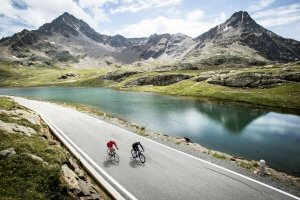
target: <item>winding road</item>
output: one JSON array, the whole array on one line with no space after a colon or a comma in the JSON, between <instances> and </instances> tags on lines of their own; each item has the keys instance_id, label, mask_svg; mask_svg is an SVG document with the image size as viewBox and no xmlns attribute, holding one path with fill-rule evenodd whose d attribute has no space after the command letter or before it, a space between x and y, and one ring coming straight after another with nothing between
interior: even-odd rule
<instances>
[{"instance_id":1,"label":"winding road","mask_svg":"<svg viewBox=\"0 0 300 200\"><path fill-rule=\"evenodd\" d=\"M289 199L300 199L297 197L228 170L158 143L151 140L105 122L83 113L67 108L50 103L26 99L18 97L13 97L18 103L39 113L51 127L61 134L73 147L77 149L80 155L94 168L95 172L102 176L120 195L126 199L161 199L180 200L184 199L229 200L248 200L276 199L280 200ZM112 136L117 142L120 150L117 152L120 158L119 164L115 165L107 158L106 147L106 143ZM130 156L131 144L136 141L141 141L145 149L146 162L144 166Z\"/></svg>"}]
</instances>

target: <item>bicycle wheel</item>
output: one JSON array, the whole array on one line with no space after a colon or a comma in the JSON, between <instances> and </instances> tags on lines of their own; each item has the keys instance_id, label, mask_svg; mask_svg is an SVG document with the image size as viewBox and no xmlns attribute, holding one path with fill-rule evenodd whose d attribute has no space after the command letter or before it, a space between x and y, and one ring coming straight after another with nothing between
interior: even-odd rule
<instances>
[{"instance_id":1,"label":"bicycle wheel","mask_svg":"<svg viewBox=\"0 0 300 200\"><path fill-rule=\"evenodd\" d=\"M136 154L138 153L132 149L131 152L132 157L135 158L138 156Z\"/></svg>"},{"instance_id":2,"label":"bicycle wheel","mask_svg":"<svg viewBox=\"0 0 300 200\"><path fill-rule=\"evenodd\" d=\"M114 161L117 163L119 163L119 157L117 153L114 153Z\"/></svg>"},{"instance_id":3,"label":"bicycle wheel","mask_svg":"<svg viewBox=\"0 0 300 200\"><path fill-rule=\"evenodd\" d=\"M141 152L139 155L139 160L140 158L141 163L145 163L146 159L145 157Z\"/></svg>"}]
</instances>

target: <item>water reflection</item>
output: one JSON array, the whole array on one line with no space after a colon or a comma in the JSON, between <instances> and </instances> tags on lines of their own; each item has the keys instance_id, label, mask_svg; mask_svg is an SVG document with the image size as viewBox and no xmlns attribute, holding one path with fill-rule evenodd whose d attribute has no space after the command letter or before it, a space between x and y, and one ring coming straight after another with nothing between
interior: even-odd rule
<instances>
[{"instance_id":1,"label":"water reflection","mask_svg":"<svg viewBox=\"0 0 300 200\"><path fill-rule=\"evenodd\" d=\"M231 133L242 133L242 130L249 124L254 120L266 114L267 112L255 109L250 109L246 107L236 107L228 105L221 103L202 103L197 105L197 109L202 113L206 115L210 118L220 123Z\"/></svg>"}]
</instances>

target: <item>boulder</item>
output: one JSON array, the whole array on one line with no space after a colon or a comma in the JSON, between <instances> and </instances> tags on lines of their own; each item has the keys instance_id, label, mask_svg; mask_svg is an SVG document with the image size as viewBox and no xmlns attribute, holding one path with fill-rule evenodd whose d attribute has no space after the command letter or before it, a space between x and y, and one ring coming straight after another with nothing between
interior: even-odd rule
<instances>
[{"instance_id":1,"label":"boulder","mask_svg":"<svg viewBox=\"0 0 300 200\"><path fill-rule=\"evenodd\" d=\"M34 160L38 161L46 165L48 165L48 163L44 161L41 157L31 154L27 153L24 154L29 157L33 160Z\"/></svg>"},{"instance_id":2,"label":"boulder","mask_svg":"<svg viewBox=\"0 0 300 200\"><path fill-rule=\"evenodd\" d=\"M0 151L0 158L5 157L11 157L15 155L16 155L16 153L14 149L12 148L11 148L4 150Z\"/></svg>"},{"instance_id":3,"label":"boulder","mask_svg":"<svg viewBox=\"0 0 300 200\"><path fill-rule=\"evenodd\" d=\"M190 143L191 141L189 138L185 137L183 137L186 143Z\"/></svg>"},{"instance_id":4,"label":"boulder","mask_svg":"<svg viewBox=\"0 0 300 200\"><path fill-rule=\"evenodd\" d=\"M29 127L27 127L20 125L12 123L6 123L0 120L0 129L5 132L8 133L17 133L23 135L25 135L29 137L34 134L36 134L36 131L33 129Z\"/></svg>"},{"instance_id":5,"label":"boulder","mask_svg":"<svg viewBox=\"0 0 300 200\"><path fill-rule=\"evenodd\" d=\"M70 73L65 74L61 75L58 79L66 79L74 77L76 77L76 74Z\"/></svg>"}]
</instances>

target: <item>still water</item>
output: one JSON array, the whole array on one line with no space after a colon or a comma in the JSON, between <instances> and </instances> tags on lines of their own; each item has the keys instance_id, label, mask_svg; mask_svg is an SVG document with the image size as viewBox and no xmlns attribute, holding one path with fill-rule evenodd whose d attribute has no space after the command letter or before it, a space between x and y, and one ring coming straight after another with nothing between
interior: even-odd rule
<instances>
[{"instance_id":1,"label":"still water","mask_svg":"<svg viewBox=\"0 0 300 200\"><path fill-rule=\"evenodd\" d=\"M284 114L239 105L193 100L170 96L147 93L123 92L105 88L59 87L39 87L37 88L0 88L0 94L39 98L43 100L52 101L60 101L85 104L116 115L149 128L169 135L187 137L193 141L202 145L210 149L216 150L230 154L256 160L263 159L273 168L292 173L296 175L300 175L300 117L296 115Z\"/></svg>"}]
</instances>

